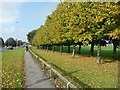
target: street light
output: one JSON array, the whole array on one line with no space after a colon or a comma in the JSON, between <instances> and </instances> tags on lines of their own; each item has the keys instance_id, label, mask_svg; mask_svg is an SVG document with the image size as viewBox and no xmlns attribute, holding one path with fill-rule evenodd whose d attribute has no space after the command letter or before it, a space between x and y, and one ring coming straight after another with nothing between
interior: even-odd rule
<instances>
[{"instance_id":1,"label":"street light","mask_svg":"<svg viewBox=\"0 0 120 90\"><path fill-rule=\"evenodd\" d=\"M62 0L59 1L62 2Z\"/></svg>"},{"instance_id":2,"label":"street light","mask_svg":"<svg viewBox=\"0 0 120 90\"><path fill-rule=\"evenodd\" d=\"M18 32L17 31L16 38L16 49L18 45L18 39L17 41L18 36ZM15 23L18 24L18 22ZM17 26L16 25L16 27L17 27Z\"/></svg>"}]
</instances>

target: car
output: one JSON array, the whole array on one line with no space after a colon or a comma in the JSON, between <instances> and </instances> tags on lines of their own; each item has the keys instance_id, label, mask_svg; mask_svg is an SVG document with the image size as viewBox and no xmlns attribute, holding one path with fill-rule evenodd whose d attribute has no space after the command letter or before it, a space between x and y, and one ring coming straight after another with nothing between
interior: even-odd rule
<instances>
[{"instance_id":1,"label":"car","mask_svg":"<svg viewBox=\"0 0 120 90\"><path fill-rule=\"evenodd\" d=\"M12 50L13 48L13 46L9 46L6 48Z\"/></svg>"}]
</instances>

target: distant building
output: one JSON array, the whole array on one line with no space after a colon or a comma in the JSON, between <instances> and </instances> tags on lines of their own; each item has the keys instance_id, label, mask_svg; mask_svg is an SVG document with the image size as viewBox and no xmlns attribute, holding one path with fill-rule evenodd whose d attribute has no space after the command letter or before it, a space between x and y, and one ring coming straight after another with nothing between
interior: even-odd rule
<instances>
[{"instance_id":1,"label":"distant building","mask_svg":"<svg viewBox=\"0 0 120 90\"><path fill-rule=\"evenodd\" d=\"M27 42L23 42L23 46L27 46L31 44Z\"/></svg>"},{"instance_id":2,"label":"distant building","mask_svg":"<svg viewBox=\"0 0 120 90\"><path fill-rule=\"evenodd\" d=\"M113 46L113 43L109 44L106 44L106 46Z\"/></svg>"}]
</instances>

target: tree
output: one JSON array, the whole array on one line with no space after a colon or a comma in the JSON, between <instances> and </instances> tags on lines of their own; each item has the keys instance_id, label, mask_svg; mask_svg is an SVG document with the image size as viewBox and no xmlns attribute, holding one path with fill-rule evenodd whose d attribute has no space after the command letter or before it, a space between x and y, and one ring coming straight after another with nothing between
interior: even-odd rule
<instances>
[{"instance_id":1,"label":"tree","mask_svg":"<svg viewBox=\"0 0 120 90\"><path fill-rule=\"evenodd\" d=\"M28 42L32 43L32 41L37 30L32 30L34 31L29 32L27 35Z\"/></svg>"},{"instance_id":2,"label":"tree","mask_svg":"<svg viewBox=\"0 0 120 90\"><path fill-rule=\"evenodd\" d=\"M4 41L2 37L0 37L0 47L4 47Z\"/></svg>"},{"instance_id":3,"label":"tree","mask_svg":"<svg viewBox=\"0 0 120 90\"><path fill-rule=\"evenodd\" d=\"M18 40L18 46L24 45L22 44L24 43L20 40Z\"/></svg>"},{"instance_id":4,"label":"tree","mask_svg":"<svg viewBox=\"0 0 120 90\"><path fill-rule=\"evenodd\" d=\"M93 56L94 56L94 40L92 40L91 44L90 55Z\"/></svg>"},{"instance_id":5,"label":"tree","mask_svg":"<svg viewBox=\"0 0 120 90\"><path fill-rule=\"evenodd\" d=\"M15 48L16 44L16 41L12 38L8 38L5 43L6 46L14 46Z\"/></svg>"},{"instance_id":6,"label":"tree","mask_svg":"<svg viewBox=\"0 0 120 90\"><path fill-rule=\"evenodd\" d=\"M97 41L98 45L98 57L101 57L100 56L101 45L102 40L104 40L110 37L113 39L117 37L118 40L120 34L118 33L120 32L119 29L117 29L119 26L119 21L120 16L119 7L118 3L112 2L71 2L62 2L64 3L60 3L57 8L52 14L48 16L46 20L45 25L39 28L34 38L33 43L33 44L40 45L53 45L53 51L54 49L54 45L60 45L58 46L66 45L71 46L69 45L74 45L73 52L73 58L75 54L75 45L80 45L79 50L80 52L81 46L82 45L78 43L82 43L84 45L90 44L91 42L91 55L93 55L94 47L94 41ZM98 58L96 62L100 63L100 58ZM70 51L69 48L68 51Z\"/></svg>"}]
</instances>

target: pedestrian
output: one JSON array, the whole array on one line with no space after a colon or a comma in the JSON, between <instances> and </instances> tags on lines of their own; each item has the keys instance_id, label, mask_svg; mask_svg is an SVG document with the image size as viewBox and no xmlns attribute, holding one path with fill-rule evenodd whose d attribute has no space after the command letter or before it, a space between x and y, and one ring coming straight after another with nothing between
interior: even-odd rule
<instances>
[{"instance_id":1,"label":"pedestrian","mask_svg":"<svg viewBox=\"0 0 120 90\"><path fill-rule=\"evenodd\" d=\"M26 51L28 51L28 46L26 46Z\"/></svg>"}]
</instances>

